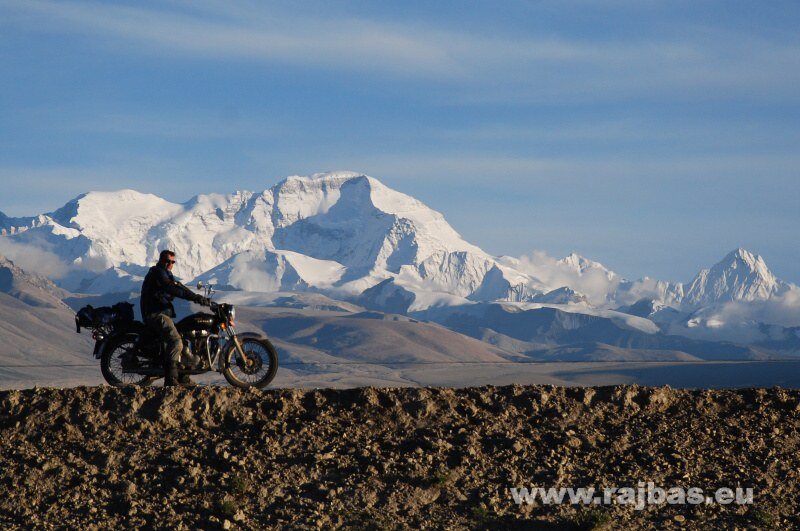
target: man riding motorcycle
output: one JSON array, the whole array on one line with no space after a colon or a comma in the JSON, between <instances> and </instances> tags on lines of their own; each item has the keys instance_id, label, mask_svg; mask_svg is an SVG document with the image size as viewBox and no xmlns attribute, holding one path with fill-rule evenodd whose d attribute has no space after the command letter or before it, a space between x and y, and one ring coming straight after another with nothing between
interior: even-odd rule
<instances>
[{"instance_id":1,"label":"man riding motorcycle","mask_svg":"<svg viewBox=\"0 0 800 531\"><path fill-rule=\"evenodd\" d=\"M175 279L171 271L175 263L175 252L168 250L163 250L160 254L158 263L150 269L145 277L141 291L141 311L144 322L157 333L162 340L167 343L167 348L164 363L165 371L165 386L184 385L194 385L187 374L178 377L178 364L183 346L181 337L175 326L173 320L176 316L172 301L176 297L191 301L203 305L207 306L211 303L207 298L195 293Z\"/></svg>"}]
</instances>

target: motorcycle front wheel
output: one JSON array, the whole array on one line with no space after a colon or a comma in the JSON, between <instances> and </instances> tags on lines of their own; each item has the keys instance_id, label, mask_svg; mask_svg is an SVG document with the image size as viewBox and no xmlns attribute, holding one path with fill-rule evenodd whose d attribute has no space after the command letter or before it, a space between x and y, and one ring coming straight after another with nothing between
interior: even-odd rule
<instances>
[{"instance_id":1,"label":"motorcycle front wheel","mask_svg":"<svg viewBox=\"0 0 800 531\"><path fill-rule=\"evenodd\" d=\"M278 358L276 348L265 338L246 337L238 339L248 359L244 361L235 346L232 342L224 354L225 367L223 371L224 378L232 385L241 388L255 387L260 389L266 387L274 378L278 368Z\"/></svg>"},{"instance_id":2,"label":"motorcycle front wheel","mask_svg":"<svg viewBox=\"0 0 800 531\"><path fill-rule=\"evenodd\" d=\"M136 342L136 336L124 336L111 340L104 349L101 358L101 372L104 378L110 385L115 386L135 385L146 386L158 379L158 377L150 376L127 372L123 372L123 363L131 363L137 354L135 346Z\"/></svg>"}]
</instances>

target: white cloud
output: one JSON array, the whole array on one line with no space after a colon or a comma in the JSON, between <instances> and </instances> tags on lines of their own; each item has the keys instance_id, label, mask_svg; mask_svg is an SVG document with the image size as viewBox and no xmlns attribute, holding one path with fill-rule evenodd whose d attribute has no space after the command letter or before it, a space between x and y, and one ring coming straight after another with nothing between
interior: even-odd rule
<instances>
[{"instance_id":1,"label":"white cloud","mask_svg":"<svg viewBox=\"0 0 800 531\"><path fill-rule=\"evenodd\" d=\"M608 273L600 269L591 268L581 272L566 265L543 251L535 251L529 255L520 257L515 265L517 269L539 280L550 290L566 286L586 296L593 305L602 306L607 303L608 295L615 291L621 280L618 276L612 275L610 279Z\"/></svg>"},{"instance_id":2,"label":"white cloud","mask_svg":"<svg viewBox=\"0 0 800 531\"><path fill-rule=\"evenodd\" d=\"M0 236L0 254L6 257L22 269L28 272L32 272L37 273L51 279L59 279L64 277L70 272L70 266L62 261L56 254L34 246L17 243L6 237Z\"/></svg>"},{"instance_id":3,"label":"white cloud","mask_svg":"<svg viewBox=\"0 0 800 531\"><path fill-rule=\"evenodd\" d=\"M672 306L677 306L682 295L675 290L676 286L665 281L661 281L649 277L645 277L630 283L617 293L616 302L620 305L629 305L634 303L643 299L661 301Z\"/></svg>"},{"instance_id":4,"label":"white cloud","mask_svg":"<svg viewBox=\"0 0 800 531\"><path fill-rule=\"evenodd\" d=\"M725 304L716 314L721 321L734 325L739 325L751 322L761 322L789 327L800 326L800 288L792 285L788 291L764 301L736 302Z\"/></svg>"},{"instance_id":5,"label":"white cloud","mask_svg":"<svg viewBox=\"0 0 800 531\"><path fill-rule=\"evenodd\" d=\"M565 286L587 296L590 303L596 306L610 308L634 303L642 299L660 300L668 304L677 304L675 293L675 286L666 282L647 277L633 281L629 281L598 263L591 267L580 271L561 262L544 251L535 251L529 255L523 256L514 262L513 266L539 280L550 290Z\"/></svg>"},{"instance_id":6,"label":"white cloud","mask_svg":"<svg viewBox=\"0 0 800 531\"><path fill-rule=\"evenodd\" d=\"M704 308L691 315L694 326L688 328L681 325L672 327L672 332L700 339L725 340L749 343L771 339L785 339L783 330L774 327L800 327L800 288L791 284L788 290L767 300L753 301L733 301ZM764 329L761 324L773 325L773 327Z\"/></svg>"}]
</instances>

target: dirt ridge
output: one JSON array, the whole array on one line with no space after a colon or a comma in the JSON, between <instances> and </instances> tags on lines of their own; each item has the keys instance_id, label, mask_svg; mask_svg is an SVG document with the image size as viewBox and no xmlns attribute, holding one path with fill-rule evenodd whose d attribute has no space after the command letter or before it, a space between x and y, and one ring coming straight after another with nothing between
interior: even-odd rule
<instances>
[{"instance_id":1,"label":"dirt ridge","mask_svg":"<svg viewBox=\"0 0 800 531\"><path fill-rule=\"evenodd\" d=\"M798 528L800 391L784 389L680 390L667 387L616 386L579 388L511 385L468 388L379 388L247 391L206 386L189 389L85 387L65 389L41 388L0 392L0 523L4 528L53 527L106 528L163 527L194 529L242 528L465 529L737 528L741 529ZM751 505L653 505L637 511L632 506L515 505L510 487L579 487L636 486L641 480L665 487L699 487L708 492L719 487L753 487L755 497Z\"/></svg>"}]
</instances>

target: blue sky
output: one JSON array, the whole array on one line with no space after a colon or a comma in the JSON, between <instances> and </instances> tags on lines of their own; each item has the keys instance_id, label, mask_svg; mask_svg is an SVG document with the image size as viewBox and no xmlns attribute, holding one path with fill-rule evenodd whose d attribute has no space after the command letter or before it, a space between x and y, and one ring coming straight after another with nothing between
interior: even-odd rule
<instances>
[{"instance_id":1,"label":"blue sky","mask_svg":"<svg viewBox=\"0 0 800 531\"><path fill-rule=\"evenodd\" d=\"M740 245L763 255L777 276L800 284L800 29L800 2L593 0L475 2L217 2L213 1L99 2L0 0L0 210L9 215L28 215L53 210L84 191L133 188L182 202L199 193L266 189L285 176L340 169L365 172L439 210L466 239L495 254L522 255L541 249L557 257L574 250L630 277L649 276L682 282Z\"/></svg>"}]
</instances>

